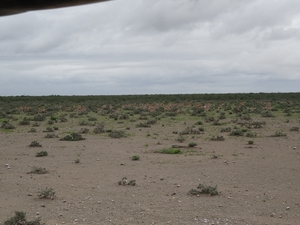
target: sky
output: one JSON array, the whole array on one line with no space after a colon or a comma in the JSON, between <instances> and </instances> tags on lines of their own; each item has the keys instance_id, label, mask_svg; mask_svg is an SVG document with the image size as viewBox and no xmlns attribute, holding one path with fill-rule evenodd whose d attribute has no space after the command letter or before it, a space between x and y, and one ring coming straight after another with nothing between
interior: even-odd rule
<instances>
[{"instance_id":1,"label":"sky","mask_svg":"<svg viewBox=\"0 0 300 225\"><path fill-rule=\"evenodd\" d=\"M0 96L34 95L117 95L140 94L182 94L205 93L300 92L300 0L294 0L114 0L107 2L52 10L36 11L10 16L0 17Z\"/></svg>"}]
</instances>

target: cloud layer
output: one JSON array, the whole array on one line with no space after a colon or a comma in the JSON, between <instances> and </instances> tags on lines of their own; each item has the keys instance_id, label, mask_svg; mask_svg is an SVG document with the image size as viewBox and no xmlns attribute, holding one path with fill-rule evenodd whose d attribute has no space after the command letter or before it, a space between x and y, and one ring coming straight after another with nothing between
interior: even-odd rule
<instances>
[{"instance_id":1,"label":"cloud layer","mask_svg":"<svg viewBox=\"0 0 300 225\"><path fill-rule=\"evenodd\" d=\"M184 93L273 92L298 92L300 83L300 51L300 23L300 2L293 0L255 0L251 1L241 0L130 0L115 0L111 2L54 10L32 12L6 17L0 17L0 95L78 95L135 94Z\"/></svg>"}]
</instances>

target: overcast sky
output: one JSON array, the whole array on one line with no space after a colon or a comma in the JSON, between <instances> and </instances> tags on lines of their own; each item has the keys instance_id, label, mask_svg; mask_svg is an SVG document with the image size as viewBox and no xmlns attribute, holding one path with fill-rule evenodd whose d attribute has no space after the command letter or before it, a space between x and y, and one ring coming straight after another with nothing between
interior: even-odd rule
<instances>
[{"instance_id":1,"label":"overcast sky","mask_svg":"<svg viewBox=\"0 0 300 225\"><path fill-rule=\"evenodd\" d=\"M98 95L143 94L214 93L259 92L300 92L300 0L115 0L110 2L61 9L31 12L0 18L0 95Z\"/></svg>"}]
</instances>

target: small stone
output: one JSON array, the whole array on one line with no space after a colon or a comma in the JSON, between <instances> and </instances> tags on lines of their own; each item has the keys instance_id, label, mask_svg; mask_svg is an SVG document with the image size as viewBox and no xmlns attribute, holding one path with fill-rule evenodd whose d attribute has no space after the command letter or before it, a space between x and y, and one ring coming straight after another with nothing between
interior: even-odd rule
<instances>
[{"instance_id":1,"label":"small stone","mask_svg":"<svg viewBox=\"0 0 300 225\"><path fill-rule=\"evenodd\" d=\"M290 209L289 205L287 208L286 206L286 210L289 210Z\"/></svg>"},{"instance_id":2,"label":"small stone","mask_svg":"<svg viewBox=\"0 0 300 225\"><path fill-rule=\"evenodd\" d=\"M181 187L180 186L178 183L177 187Z\"/></svg>"},{"instance_id":3,"label":"small stone","mask_svg":"<svg viewBox=\"0 0 300 225\"><path fill-rule=\"evenodd\" d=\"M293 147L294 150L298 148L294 147Z\"/></svg>"},{"instance_id":4,"label":"small stone","mask_svg":"<svg viewBox=\"0 0 300 225\"><path fill-rule=\"evenodd\" d=\"M32 196L33 194L32 193L28 193L28 196Z\"/></svg>"},{"instance_id":5,"label":"small stone","mask_svg":"<svg viewBox=\"0 0 300 225\"><path fill-rule=\"evenodd\" d=\"M37 212L36 211L36 215L39 215L41 213Z\"/></svg>"},{"instance_id":6,"label":"small stone","mask_svg":"<svg viewBox=\"0 0 300 225\"><path fill-rule=\"evenodd\" d=\"M274 217L275 215L275 213L273 213L269 216Z\"/></svg>"}]
</instances>

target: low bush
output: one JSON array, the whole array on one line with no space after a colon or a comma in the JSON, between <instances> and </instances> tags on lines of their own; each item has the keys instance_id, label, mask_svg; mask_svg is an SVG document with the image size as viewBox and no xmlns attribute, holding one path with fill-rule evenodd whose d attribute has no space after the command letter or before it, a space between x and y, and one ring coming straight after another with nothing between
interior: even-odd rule
<instances>
[{"instance_id":1,"label":"low bush","mask_svg":"<svg viewBox=\"0 0 300 225\"><path fill-rule=\"evenodd\" d=\"M37 152L35 156L38 157L43 157L48 156L48 152L46 151L39 151L41 152Z\"/></svg>"},{"instance_id":2,"label":"low bush","mask_svg":"<svg viewBox=\"0 0 300 225\"><path fill-rule=\"evenodd\" d=\"M27 132L32 133L36 132L36 129L34 128L32 128Z\"/></svg>"},{"instance_id":3,"label":"low bush","mask_svg":"<svg viewBox=\"0 0 300 225\"><path fill-rule=\"evenodd\" d=\"M214 196L214 195L218 195L220 193L217 190L217 186L211 187L213 186L209 186L205 184L202 184L200 183L197 188L197 190L193 189L191 189L188 193L188 195L194 195L198 196L202 194L206 194Z\"/></svg>"},{"instance_id":4,"label":"low bush","mask_svg":"<svg viewBox=\"0 0 300 225\"><path fill-rule=\"evenodd\" d=\"M42 146L39 142L35 141L32 141L30 145L28 146L31 147L42 147Z\"/></svg>"},{"instance_id":5,"label":"low bush","mask_svg":"<svg viewBox=\"0 0 300 225\"><path fill-rule=\"evenodd\" d=\"M164 148L166 149L157 150L156 153L167 154L181 154L182 152L180 149L176 148Z\"/></svg>"},{"instance_id":6,"label":"low bush","mask_svg":"<svg viewBox=\"0 0 300 225\"><path fill-rule=\"evenodd\" d=\"M183 136L179 135L179 137L175 140L181 143L185 141L185 138Z\"/></svg>"},{"instance_id":7,"label":"low bush","mask_svg":"<svg viewBox=\"0 0 300 225\"><path fill-rule=\"evenodd\" d=\"M76 141L85 140L85 138L83 138L81 134L75 132L73 133L72 133L60 139L60 141Z\"/></svg>"},{"instance_id":8,"label":"low bush","mask_svg":"<svg viewBox=\"0 0 300 225\"><path fill-rule=\"evenodd\" d=\"M130 180L128 181L127 177L123 177L121 181L118 182L119 185L127 186L125 185L134 186L136 185L136 180Z\"/></svg>"},{"instance_id":9,"label":"low bush","mask_svg":"<svg viewBox=\"0 0 300 225\"><path fill-rule=\"evenodd\" d=\"M225 127L227 128L223 128L222 127L221 132L231 132L231 127Z\"/></svg>"},{"instance_id":10,"label":"low bush","mask_svg":"<svg viewBox=\"0 0 300 225\"><path fill-rule=\"evenodd\" d=\"M134 155L130 158L134 161L136 161L140 159L141 158L137 155Z\"/></svg>"},{"instance_id":11,"label":"low bush","mask_svg":"<svg viewBox=\"0 0 300 225\"><path fill-rule=\"evenodd\" d=\"M197 143L193 142L191 142L187 145L190 147L194 147L197 146Z\"/></svg>"},{"instance_id":12,"label":"low bush","mask_svg":"<svg viewBox=\"0 0 300 225\"><path fill-rule=\"evenodd\" d=\"M58 136L53 133L49 133L45 135L44 138L58 138Z\"/></svg>"},{"instance_id":13,"label":"low bush","mask_svg":"<svg viewBox=\"0 0 300 225\"><path fill-rule=\"evenodd\" d=\"M126 137L125 132L121 130L119 131L115 131L117 130L113 131L110 133L109 132L109 137L114 138L119 138Z\"/></svg>"},{"instance_id":14,"label":"low bush","mask_svg":"<svg viewBox=\"0 0 300 225\"><path fill-rule=\"evenodd\" d=\"M4 121L1 126L1 128L6 129L15 129L15 126L14 126L8 122L6 121Z\"/></svg>"},{"instance_id":15,"label":"low bush","mask_svg":"<svg viewBox=\"0 0 300 225\"><path fill-rule=\"evenodd\" d=\"M29 174L45 174L49 172L44 168L38 167L33 167L31 171L26 173Z\"/></svg>"},{"instance_id":16,"label":"low bush","mask_svg":"<svg viewBox=\"0 0 300 225\"><path fill-rule=\"evenodd\" d=\"M15 216L10 218L4 222L4 225L44 225L44 223L39 222L42 220L39 218L35 219L37 220L31 221L27 221L26 218L26 213L21 211L16 211L15 214Z\"/></svg>"},{"instance_id":17,"label":"low bush","mask_svg":"<svg viewBox=\"0 0 300 225\"><path fill-rule=\"evenodd\" d=\"M248 143L249 145L253 145L254 143L254 141L253 140L249 140Z\"/></svg>"},{"instance_id":18,"label":"low bush","mask_svg":"<svg viewBox=\"0 0 300 225\"><path fill-rule=\"evenodd\" d=\"M289 130L292 131L299 131L299 127L293 127Z\"/></svg>"},{"instance_id":19,"label":"low bush","mask_svg":"<svg viewBox=\"0 0 300 225\"><path fill-rule=\"evenodd\" d=\"M214 141L223 141L226 139L222 136L214 136L209 140Z\"/></svg>"},{"instance_id":20,"label":"low bush","mask_svg":"<svg viewBox=\"0 0 300 225\"><path fill-rule=\"evenodd\" d=\"M244 136L244 132L242 130L238 129L233 131L230 133L230 136Z\"/></svg>"},{"instance_id":21,"label":"low bush","mask_svg":"<svg viewBox=\"0 0 300 225\"><path fill-rule=\"evenodd\" d=\"M275 131L277 132L273 135L270 136L272 137L283 137L287 136L287 135L279 131Z\"/></svg>"},{"instance_id":22,"label":"low bush","mask_svg":"<svg viewBox=\"0 0 300 225\"><path fill-rule=\"evenodd\" d=\"M46 187L46 188L39 191L38 194L38 198L43 199L52 199L52 201L55 197L55 193L53 189L54 188L50 188Z\"/></svg>"}]
</instances>

